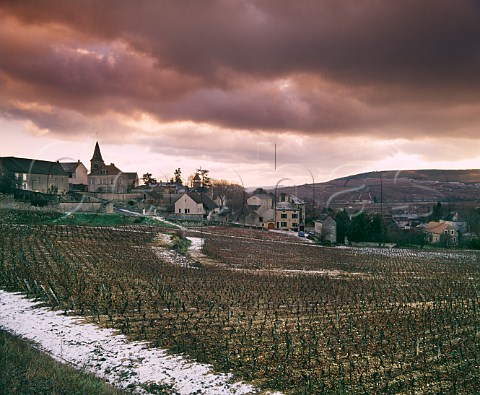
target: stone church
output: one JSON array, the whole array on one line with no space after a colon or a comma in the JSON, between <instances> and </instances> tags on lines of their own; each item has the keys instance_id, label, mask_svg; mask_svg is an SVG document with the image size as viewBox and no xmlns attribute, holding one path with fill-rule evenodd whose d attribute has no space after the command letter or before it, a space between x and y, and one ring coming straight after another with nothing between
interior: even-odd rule
<instances>
[{"instance_id":1,"label":"stone church","mask_svg":"<svg viewBox=\"0 0 480 395\"><path fill-rule=\"evenodd\" d=\"M88 175L88 192L115 193L126 193L137 186L139 185L138 173L129 173L123 172L112 163L108 165L103 160L98 142L97 141L91 161L90 172Z\"/></svg>"}]
</instances>

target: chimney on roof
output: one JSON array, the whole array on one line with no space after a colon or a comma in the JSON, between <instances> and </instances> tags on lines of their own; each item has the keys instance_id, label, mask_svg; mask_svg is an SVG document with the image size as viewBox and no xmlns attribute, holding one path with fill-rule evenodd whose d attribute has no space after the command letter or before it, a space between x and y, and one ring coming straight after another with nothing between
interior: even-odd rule
<instances>
[{"instance_id":1,"label":"chimney on roof","mask_svg":"<svg viewBox=\"0 0 480 395\"><path fill-rule=\"evenodd\" d=\"M112 163L109 165L114 166L114 163Z\"/></svg>"}]
</instances>

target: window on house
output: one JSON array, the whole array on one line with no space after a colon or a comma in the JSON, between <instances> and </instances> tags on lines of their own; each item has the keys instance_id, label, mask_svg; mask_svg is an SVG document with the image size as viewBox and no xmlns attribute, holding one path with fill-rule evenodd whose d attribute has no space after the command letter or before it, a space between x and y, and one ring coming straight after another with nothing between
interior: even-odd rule
<instances>
[{"instance_id":1,"label":"window on house","mask_svg":"<svg viewBox=\"0 0 480 395\"><path fill-rule=\"evenodd\" d=\"M286 219L287 218L287 214L286 213L282 213L281 216L282 219Z\"/></svg>"},{"instance_id":2,"label":"window on house","mask_svg":"<svg viewBox=\"0 0 480 395\"><path fill-rule=\"evenodd\" d=\"M453 242L456 242L456 238L454 236L453 238Z\"/></svg>"},{"instance_id":3,"label":"window on house","mask_svg":"<svg viewBox=\"0 0 480 395\"><path fill-rule=\"evenodd\" d=\"M287 227L287 222L281 222L281 227Z\"/></svg>"},{"instance_id":4,"label":"window on house","mask_svg":"<svg viewBox=\"0 0 480 395\"><path fill-rule=\"evenodd\" d=\"M293 213L292 216L292 218L298 218L298 214L297 213Z\"/></svg>"},{"instance_id":5,"label":"window on house","mask_svg":"<svg viewBox=\"0 0 480 395\"><path fill-rule=\"evenodd\" d=\"M181 208L180 209L179 207L178 212L181 213Z\"/></svg>"},{"instance_id":6,"label":"window on house","mask_svg":"<svg viewBox=\"0 0 480 395\"><path fill-rule=\"evenodd\" d=\"M189 208L185 208L185 214L189 214L190 213L190 209Z\"/></svg>"},{"instance_id":7,"label":"window on house","mask_svg":"<svg viewBox=\"0 0 480 395\"><path fill-rule=\"evenodd\" d=\"M263 222L263 217L259 217L259 222Z\"/></svg>"},{"instance_id":8,"label":"window on house","mask_svg":"<svg viewBox=\"0 0 480 395\"><path fill-rule=\"evenodd\" d=\"M294 227L298 226L298 223L294 222L292 224L293 228Z\"/></svg>"},{"instance_id":9,"label":"window on house","mask_svg":"<svg viewBox=\"0 0 480 395\"><path fill-rule=\"evenodd\" d=\"M451 234L452 235L454 235L454 231L452 229Z\"/></svg>"},{"instance_id":10,"label":"window on house","mask_svg":"<svg viewBox=\"0 0 480 395\"><path fill-rule=\"evenodd\" d=\"M113 178L109 181L111 181L110 184L113 185L114 183L114 179Z\"/></svg>"}]
</instances>

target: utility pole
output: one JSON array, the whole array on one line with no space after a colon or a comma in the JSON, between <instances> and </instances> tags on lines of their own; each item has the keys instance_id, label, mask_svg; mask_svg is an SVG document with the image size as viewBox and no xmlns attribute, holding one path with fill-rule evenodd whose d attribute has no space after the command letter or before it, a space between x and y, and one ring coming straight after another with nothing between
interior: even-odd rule
<instances>
[{"instance_id":1,"label":"utility pole","mask_svg":"<svg viewBox=\"0 0 480 395\"><path fill-rule=\"evenodd\" d=\"M274 143L274 167L275 171L277 167L277 154L276 143Z\"/></svg>"},{"instance_id":2,"label":"utility pole","mask_svg":"<svg viewBox=\"0 0 480 395\"><path fill-rule=\"evenodd\" d=\"M380 216L381 236L381 240L380 238L381 245L384 245L385 240L384 239L384 228L383 209L383 184L382 171L379 172L380 178Z\"/></svg>"}]
</instances>

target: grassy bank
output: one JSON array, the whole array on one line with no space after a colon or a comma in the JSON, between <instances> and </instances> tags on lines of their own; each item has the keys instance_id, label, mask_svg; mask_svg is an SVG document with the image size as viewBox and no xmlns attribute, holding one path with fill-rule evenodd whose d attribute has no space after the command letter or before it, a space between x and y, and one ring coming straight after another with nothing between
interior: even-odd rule
<instances>
[{"instance_id":1,"label":"grassy bank","mask_svg":"<svg viewBox=\"0 0 480 395\"><path fill-rule=\"evenodd\" d=\"M81 372L67 365L62 364L36 349L32 344L0 329L0 394L10 395L21 394L26 395L33 394L37 395L72 394L116 395L127 394L124 391L114 388L92 374Z\"/></svg>"}]
</instances>

